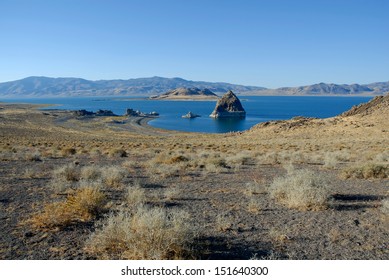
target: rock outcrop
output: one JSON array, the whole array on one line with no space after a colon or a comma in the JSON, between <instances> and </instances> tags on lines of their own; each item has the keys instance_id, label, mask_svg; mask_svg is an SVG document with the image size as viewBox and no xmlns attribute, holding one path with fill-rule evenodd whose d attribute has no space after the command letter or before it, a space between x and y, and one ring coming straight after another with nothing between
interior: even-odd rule
<instances>
[{"instance_id":1,"label":"rock outcrop","mask_svg":"<svg viewBox=\"0 0 389 280\"><path fill-rule=\"evenodd\" d=\"M214 110L210 116L210 117L215 118L245 118L246 114L246 113L240 101L236 95L230 90L224 95L223 95L221 99L219 99Z\"/></svg>"},{"instance_id":2,"label":"rock outcrop","mask_svg":"<svg viewBox=\"0 0 389 280\"><path fill-rule=\"evenodd\" d=\"M388 93L384 96L377 96L370 100L369 102L360 104L361 105L354 106L349 110L341 114L341 116L345 117L357 115L366 116L374 113L387 114L389 110L389 93Z\"/></svg>"},{"instance_id":3,"label":"rock outcrop","mask_svg":"<svg viewBox=\"0 0 389 280\"><path fill-rule=\"evenodd\" d=\"M134 110L130 108L128 108L125 113L124 116L131 117L155 117L159 116L159 113L155 111L149 113L145 113L138 110Z\"/></svg>"},{"instance_id":4,"label":"rock outcrop","mask_svg":"<svg viewBox=\"0 0 389 280\"><path fill-rule=\"evenodd\" d=\"M190 119L200 117L200 115L192 113L190 110L187 114L182 116L182 118L186 118Z\"/></svg>"},{"instance_id":5,"label":"rock outcrop","mask_svg":"<svg viewBox=\"0 0 389 280\"><path fill-rule=\"evenodd\" d=\"M78 110L73 112L75 116L79 117L92 116L118 116L115 114L110 110L101 110L101 109L95 112L89 111L82 109L83 110Z\"/></svg>"}]
</instances>

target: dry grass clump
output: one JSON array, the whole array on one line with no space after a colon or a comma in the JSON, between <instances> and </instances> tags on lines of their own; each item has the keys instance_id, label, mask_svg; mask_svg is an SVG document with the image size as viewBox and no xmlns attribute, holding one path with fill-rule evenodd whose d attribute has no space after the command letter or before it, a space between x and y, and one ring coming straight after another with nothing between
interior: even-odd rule
<instances>
[{"instance_id":1,"label":"dry grass clump","mask_svg":"<svg viewBox=\"0 0 389 280\"><path fill-rule=\"evenodd\" d=\"M220 157L215 157L211 156L213 157L208 158L204 161L205 169L206 171L214 173L224 172L228 170L229 166L227 165L226 160Z\"/></svg>"},{"instance_id":2,"label":"dry grass clump","mask_svg":"<svg viewBox=\"0 0 389 280\"><path fill-rule=\"evenodd\" d=\"M178 164L184 162L186 162L190 160L190 158L188 155L184 155L178 151L174 152L166 152L160 153L153 159L152 160L153 163L158 164Z\"/></svg>"},{"instance_id":3,"label":"dry grass clump","mask_svg":"<svg viewBox=\"0 0 389 280\"><path fill-rule=\"evenodd\" d=\"M122 184L123 179L125 178L126 172L123 168L116 166L108 166L110 167L105 167L101 169L102 175L102 180L107 186L115 188L119 188Z\"/></svg>"},{"instance_id":4,"label":"dry grass clump","mask_svg":"<svg viewBox=\"0 0 389 280\"><path fill-rule=\"evenodd\" d=\"M337 151L333 152L329 152L325 153L324 158L324 167L330 169L336 168L339 163L342 162L347 162L350 160L350 156L348 152L344 151Z\"/></svg>"},{"instance_id":5,"label":"dry grass clump","mask_svg":"<svg viewBox=\"0 0 389 280\"><path fill-rule=\"evenodd\" d=\"M181 192L180 188L176 187L170 187L169 189L168 187L164 193L165 199L170 200L179 199Z\"/></svg>"},{"instance_id":6,"label":"dry grass clump","mask_svg":"<svg viewBox=\"0 0 389 280\"><path fill-rule=\"evenodd\" d=\"M286 176L275 178L269 188L269 192L270 196L289 208L293 208L301 210L319 210L327 207L328 202L330 195L328 181L320 174L306 169L301 170L289 170Z\"/></svg>"},{"instance_id":7,"label":"dry grass clump","mask_svg":"<svg viewBox=\"0 0 389 280\"><path fill-rule=\"evenodd\" d=\"M389 215L389 199L384 199L382 202L381 210L383 214L387 215L388 217Z\"/></svg>"},{"instance_id":8,"label":"dry grass clump","mask_svg":"<svg viewBox=\"0 0 389 280\"><path fill-rule=\"evenodd\" d=\"M133 186L128 186L126 197L126 201L128 206L134 208L135 208L145 203L146 201L146 195L145 191L138 182Z\"/></svg>"},{"instance_id":9,"label":"dry grass clump","mask_svg":"<svg viewBox=\"0 0 389 280\"><path fill-rule=\"evenodd\" d=\"M68 196L65 201L54 202L45 205L42 212L32 217L30 221L34 227L41 228L48 228L65 227L78 222L86 222L91 220L105 210L106 200L105 196L98 188L92 187L83 187L78 189Z\"/></svg>"},{"instance_id":10,"label":"dry grass clump","mask_svg":"<svg viewBox=\"0 0 389 280\"><path fill-rule=\"evenodd\" d=\"M227 163L227 158L223 154L205 151L197 153L185 153L181 151L176 151L174 152L164 152L159 154L151 160L147 162L146 167L150 174L155 173L160 175L163 177L173 177L179 175L188 170L199 171L205 171L213 173L227 171L232 166L239 168L241 165L246 164L248 159L246 155L240 154L228 157L229 163Z\"/></svg>"},{"instance_id":11,"label":"dry grass clump","mask_svg":"<svg viewBox=\"0 0 389 280\"><path fill-rule=\"evenodd\" d=\"M55 180L62 181L75 182L80 180L80 171L78 167L76 165L72 164L68 164L58 168L53 171L53 177Z\"/></svg>"},{"instance_id":12,"label":"dry grass clump","mask_svg":"<svg viewBox=\"0 0 389 280\"><path fill-rule=\"evenodd\" d=\"M389 177L389 164L384 164L368 163L364 165L360 165L352 166L346 168L341 172L341 176L346 179L351 178L366 179L375 178L379 178L383 179Z\"/></svg>"},{"instance_id":13,"label":"dry grass clump","mask_svg":"<svg viewBox=\"0 0 389 280\"><path fill-rule=\"evenodd\" d=\"M26 156L26 160L31 161L37 162L42 161L42 157L40 152L39 151L36 151L32 152L27 152Z\"/></svg>"},{"instance_id":14,"label":"dry grass clump","mask_svg":"<svg viewBox=\"0 0 389 280\"><path fill-rule=\"evenodd\" d=\"M270 165L276 164L280 164L282 161L281 156L276 152L268 152L270 153L262 154L261 154L257 156L257 160L259 164L272 164Z\"/></svg>"},{"instance_id":15,"label":"dry grass clump","mask_svg":"<svg viewBox=\"0 0 389 280\"><path fill-rule=\"evenodd\" d=\"M127 154L126 150L125 150L121 148L115 148L111 149L107 152L110 157L127 157L128 154Z\"/></svg>"},{"instance_id":16,"label":"dry grass clump","mask_svg":"<svg viewBox=\"0 0 389 280\"><path fill-rule=\"evenodd\" d=\"M195 231L186 212L178 211L170 211L160 208L152 208L140 207L133 213L123 210L116 214L112 214L102 223L102 227L95 232L90 238L86 246L86 250L100 258L105 259L145 259L150 260L173 259L180 259L186 256L189 251L189 245L193 243Z\"/></svg>"},{"instance_id":17,"label":"dry grass clump","mask_svg":"<svg viewBox=\"0 0 389 280\"><path fill-rule=\"evenodd\" d=\"M68 156L74 155L78 152L77 151L75 148L71 147L66 147L60 150L62 151L60 152L61 156L65 157Z\"/></svg>"},{"instance_id":18,"label":"dry grass clump","mask_svg":"<svg viewBox=\"0 0 389 280\"><path fill-rule=\"evenodd\" d=\"M37 174L37 173L33 168L27 167L24 172L23 177L26 178L36 178Z\"/></svg>"},{"instance_id":19,"label":"dry grass clump","mask_svg":"<svg viewBox=\"0 0 389 280\"><path fill-rule=\"evenodd\" d=\"M122 163L122 167L123 167L130 171L134 171L135 169L139 167L139 163L136 162L132 160L128 160Z\"/></svg>"},{"instance_id":20,"label":"dry grass clump","mask_svg":"<svg viewBox=\"0 0 389 280\"><path fill-rule=\"evenodd\" d=\"M147 168L147 171L150 177L155 180L160 180L160 177L165 178L174 177L178 176L181 172L185 170L186 166L185 166L181 164L174 165L164 164L150 164L150 162Z\"/></svg>"},{"instance_id":21,"label":"dry grass clump","mask_svg":"<svg viewBox=\"0 0 389 280\"><path fill-rule=\"evenodd\" d=\"M183 155L175 155L177 156L173 156L169 158L164 162L167 164L174 164L178 163L185 162L189 161L189 158Z\"/></svg>"},{"instance_id":22,"label":"dry grass clump","mask_svg":"<svg viewBox=\"0 0 389 280\"><path fill-rule=\"evenodd\" d=\"M247 210L252 213L258 213L263 210L262 204L261 203L259 199L255 197L251 197L249 201L247 206Z\"/></svg>"},{"instance_id":23,"label":"dry grass clump","mask_svg":"<svg viewBox=\"0 0 389 280\"><path fill-rule=\"evenodd\" d=\"M95 166L86 166L82 168L81 167L80 178L83 180L92 181L96 181L100 179L101 179L102 173L100 168Z\"/></svg>"},{"instance_id":24,"label":"dry grass clump","mask_svg":"<svg viewBox=\"0 0 389 280\"><path fill-rule=\"evenodd\" d=\"M249 164L252 157L248 152L242 151L242 152L226 157L225 161L228 166L233 166L234 168L238 168L244 165L245 165Z\"/></svg>"},{"instance_id":25,"label":"dry grass clump","mask_svg":"<svg viewBox=\"0 0 389 280\"><path fill-rule=\"evenodd\" d=\"M234 222L232 215L228 212L224 212L226 213L221 213L216 216L214 225L218 231L222 231L223 232L232 229Z\"/></svg>"},{"instance_id":26,"label":"dry grass clump","mask_svg":"<svg viewBox=\"0 0 389 280\"><path fill-rule=\"evenodd\" d=\"M253 195L262 193L261 187L258 182L253 181L253 182L246 183L245 189L243 191L244 194L249 197L253 196Z\"/></svg>"},{"instance_id":27,"label":"dry grass clump","mask_svg":"<svg viewBox=\"0 0 389 280\"><path fill-rule=\"evenodd\" d=\"M269 231L269 235L273 242L277 243L278 244L282 244L291 239L289 235L288 235L286 230L284 229L280 229L275 227L271 227Z\"/></svg>"},{"instance_id":28,"label":"dry grass clump","mask_svg":"<svg viewBox=\"0 0 389 280\"><path fill-rule=\"evenodd\" d=\"M388 163L389 161L389 151L384 151L384 152L377 154L374 159L377 162L384 163Z\"/></svg>"},{"instance_id":29,"label":"dry grass clump","mask_svg":"<svg viewBox=\"0 0 389 280\"><path fill-rule=\"evenodd\" d=\"M72 164L68 164L55 169L53 172L52 180L50 181L49 186L57 193L63 193L75 188L77 183L80 179L80 171L78 167L76 165Z\"/></svg>"}]
</instances>

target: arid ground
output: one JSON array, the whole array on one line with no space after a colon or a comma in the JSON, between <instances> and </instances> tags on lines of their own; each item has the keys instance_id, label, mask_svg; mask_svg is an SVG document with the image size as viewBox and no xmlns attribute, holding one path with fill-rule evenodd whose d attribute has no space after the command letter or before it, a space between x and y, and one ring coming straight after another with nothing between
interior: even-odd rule
<instances>
[{"instance_id":1,"label":"arid ground","mask_svg":"<svg viewBox=\"0 0 389 280\"><path fill-rule=\"evenodd\" d=\"M214 134L186 133L156 129L147 125L147 119L118 117L76 117L68 111L39 111L35 105L0 103L0 259L389 259L389 96L387 95L340 116L327 119L296 118L291 120L263 123L243 133Z\"/></svg>"}]
</instances>

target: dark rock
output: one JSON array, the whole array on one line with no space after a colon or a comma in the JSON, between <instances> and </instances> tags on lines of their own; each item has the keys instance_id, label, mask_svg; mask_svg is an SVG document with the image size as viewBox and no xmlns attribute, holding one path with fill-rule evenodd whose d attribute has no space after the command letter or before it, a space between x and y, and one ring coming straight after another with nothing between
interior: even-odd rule
<instances>
[{"instance_id":1,"label":"dark rock","mask_svg":"<svg viewBox=\"0 0 389 280\"><path fill-rule=\"evenodd\" d=\"M74 111L74 115L79 116L91 116L95 114L93 112L82 109L83 110L80 110Z\"/></svg>"},{"instance_id":2,"label":"dark rock","mask_svg":"<svg viewBox=\"0 0 389 280\"><path fill-rule=\"evenodd\" d=\"M117 116L110 110L101 110L101 109L95 112L89 111L82 109L83 110L78 110L73 112L75 116L81 117L86 116Z\"/></svg>"},{"instance_id":3,"label":"dark rock","mask_svg":"<svg viewBox=\"0 0 389 280\"><path fill-rule=\"evenodd\" d=\"M95 115L98 116L117 116L110 110L103 110L99 109L101 110L96 111Z\"/></svg>"},{"instance_id":4,"label":"dark rock","mask_svg":"<svg viewBox=\"0 0 389 280\"><path fill-rule=\"evenodd\" d=\"M124 115L127 116L138 116L138 115L135 110L134 110L130 108L126 109L126 111Z\"/></svg>"},{"instance_id":5,"label":"dark rock","mask_svg":"<svg viewBox=\"0 0 389 280\"><path fill-rule=\"evenodd\" d=\"M228 91L217 103L215 108L210 117L217 118L245 118L246 114L246 113L240 101L236 95L231 91Z\"/></svg>"}]
</instances>

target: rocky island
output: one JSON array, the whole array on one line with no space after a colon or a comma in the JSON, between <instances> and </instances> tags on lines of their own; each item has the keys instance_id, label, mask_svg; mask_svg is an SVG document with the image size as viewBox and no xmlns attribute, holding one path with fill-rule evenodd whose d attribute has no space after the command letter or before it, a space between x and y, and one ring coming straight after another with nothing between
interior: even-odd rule
<instances>
[{"instance_id":1,"label":"rocky island","mask_svg":"<svg viewBox=\"0 0 389 280\"><path fill-rule=\"evenodd\" d=\"M246 113L240 101L236 95L230 90L217 102L215 109L210 116L210 117L215 118L245 118L246 114Z\"/></svg>"},{"instance_id":2,"label":"rocky island","mask_svg":"<svg viewBox=\"0 0 389 280\"><path fill-rule=\"evenodd\" d=\"M150 99L159 99L180 100L201 100L218 99L218 96L214 93L208 89L200 89L195 87L193 88L188 88L180 87L182 88L177 88L169 91L160 95L152 96L151 95Z\"/></svg>"},{"instance_id":3,"label":"rocky island","mask_svg":"<svg viewBox=\"0 0 389 280\"><path fill-rule=\"evenodd\" d=\"M182 118L192 119L195 118L200 117L200 115L193 113L190 111L188 113L182 116Z\"/></svg>"}]
</instances>

